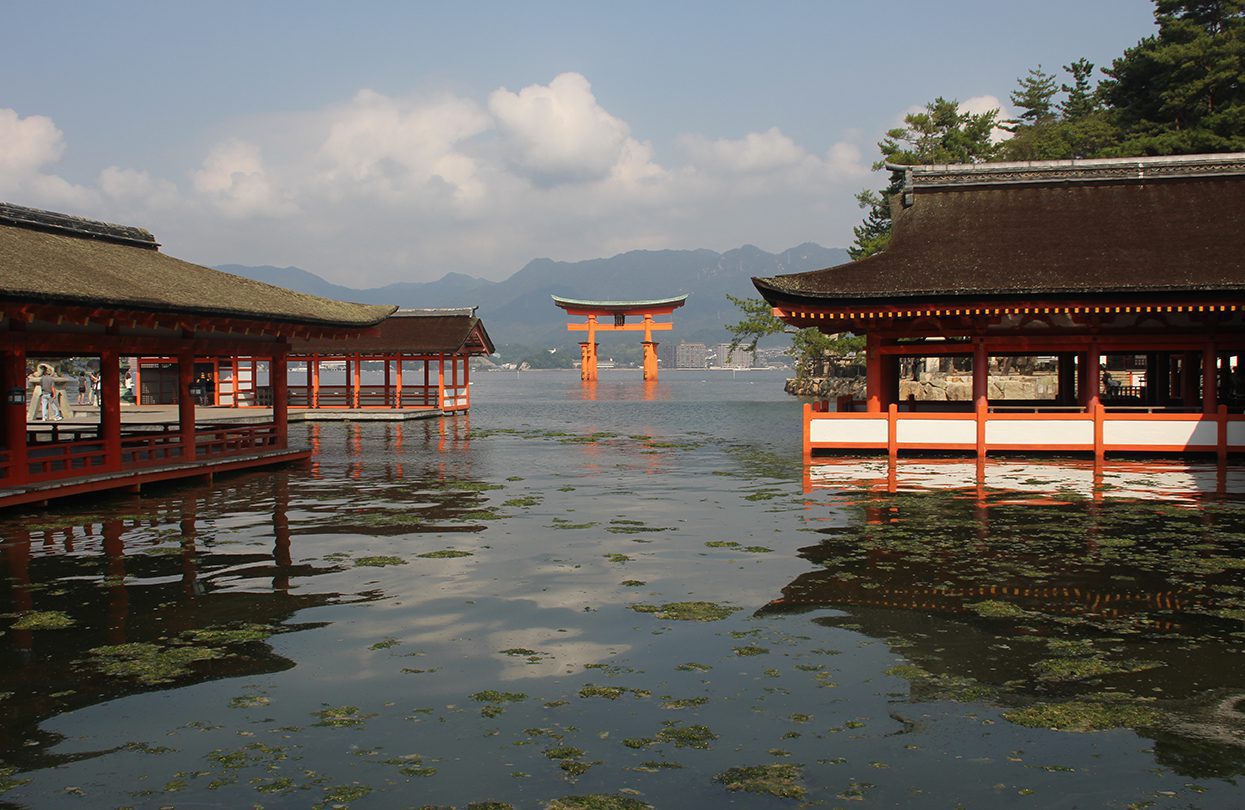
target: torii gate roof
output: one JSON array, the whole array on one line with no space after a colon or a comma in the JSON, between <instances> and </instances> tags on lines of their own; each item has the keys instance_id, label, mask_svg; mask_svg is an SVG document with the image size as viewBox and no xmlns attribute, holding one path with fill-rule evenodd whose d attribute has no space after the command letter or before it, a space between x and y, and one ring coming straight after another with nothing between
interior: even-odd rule
<instances>
[{"instance_id":1,"label":"torii gate roof","mask_svg":"<svg viewBox=\"0 0 1245 810\"><path fill-rule=\"evenodd\" d=\"M658 310L669 311L683 306L688 296L684 295L661 299L630 301L581 300L566 298L555 295L551 296L555 305L568 311L591 311L601 313L640 313L651 310Z\"/></svg>"}]
</instances>

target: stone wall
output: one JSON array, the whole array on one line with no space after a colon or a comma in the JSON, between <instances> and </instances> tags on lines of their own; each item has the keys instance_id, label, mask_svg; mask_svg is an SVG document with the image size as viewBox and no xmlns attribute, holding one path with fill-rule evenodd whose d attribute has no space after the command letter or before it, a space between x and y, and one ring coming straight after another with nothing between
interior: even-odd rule
<instances>
[{"instance_id":1,"label":"stone wall","mask_svg":"<svg viewBox=\"0 0 1245 810\"><path fill-rule=\"evenodd\" d=\"M899 401L907 401L910 397L917 401L972 401L972 378L971 374L933 372L922 374L919 380L900 380ZM991 401L1053 399L1057 391L1057 378L1055 374L1038 374L1034 375L990 375L988 396ZM788 379L785 388L786 392L799 397L835 400L840 396L850 394L857 400L865 397L865 377L817 378L813 377Z\"/></svg>"}]
</instances>

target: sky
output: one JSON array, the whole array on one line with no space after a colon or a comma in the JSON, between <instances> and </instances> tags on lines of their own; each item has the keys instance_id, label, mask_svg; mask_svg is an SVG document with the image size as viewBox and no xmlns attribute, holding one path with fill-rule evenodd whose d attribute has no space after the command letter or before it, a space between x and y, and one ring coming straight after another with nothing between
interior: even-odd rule
<instances>
[{"instance_id":1,"label":"sky","mask_svg":"<svg viewBox=\"0 0 1245 810\"><path fill-rule=\"evenodd\" d=\"M1051 73L1082 56L1102 67L1155 29L1150 0L902 0L575 2L256 2L0 1L0 200L150 229L169 254L197 263L296 266L353 288L435 280L450 272L502 280L536 257L575 262L635 250L758 247L775 253L808 241L844 248L861 216L854 194L885 183L871 168L882 133L935 97L955 98L968 110L1006 109L1017 79L1038 64Z\"/></svg>"}]
</instances>

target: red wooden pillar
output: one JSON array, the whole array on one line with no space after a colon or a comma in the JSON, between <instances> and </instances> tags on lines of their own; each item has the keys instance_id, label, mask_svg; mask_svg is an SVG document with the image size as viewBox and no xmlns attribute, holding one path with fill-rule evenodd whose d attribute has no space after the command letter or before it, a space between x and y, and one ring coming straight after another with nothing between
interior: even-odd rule
<instances>
[{"instance_id":1,"label":"red wooden pillar","mask_svg":"<svg viewBox=\"0 0 1245 810\"><path fill-rule=\"evenodd\" d=\"M276 447L283 448L288 447L288 368L287 349L286 345L281 345L274 350L270 362L270 383L272 394L273 419Z\"/></svg>"},{"instance_id":2,"label":"red wooden pillar","mask_svg":"<svg viewBox=\"0 0 1245 810\"><path fill-rule=\"evenodd\" d=\"M1067 353L1062 353L1057 356L1058 394L1058 402L1062 405L1070 405L1076 402L1075 394L1076 382L1076 368L1074 360L1075 355Z\"/></svg>"},{"instance_id":3,"label":"red wooden pillar","mask_svg":"<svg viewBox=\"0 0 1245 810\"><path fill-rule=\"evenodd\" d=\"M220 403L220 363L219 358L214 357L212 361L213 363L213 372L212 379L213 391L211 404L218 407Z\"/></svg>"},{"instance_id":4,"label":"red wooden pillar","mask_svg":"<svg viewBox=\"0 0 1245 810\"><path fill-rule=\"evenodd\" d=\"M974 341L974 350L972 371L973 375L973 399L976 409L988 405L988 354L983 339L977 337Z\"/></svg>"},{"instance_id":5,"label":"red wooden pillar","mask_svg":"<svg viewBox=\"0 0 1245 810\"><path fill-rule=\"evenodd\" d=\"M391 358L385 355L384 362L384 373L383 377L384 391L383 402L386 407L391 407L392 401L390 394L391 382L391 375L390 366Z\"/></svg>"},{"instance_id":6,"label":"red wooden pillar","mask_svg":"<svg viewBox=\"0 0 1245 810\"><path fill-rule=\"evenodd\" d=\"M403 371L402 367L403 361L403 355L399 353L396 360L396 373L395 408L400 409L403 407L402 396L403 390Z\"/></svg>"},{"instance_id":7,"label":"red wooden pillar","mask_svg":"<svg viewBox=\"0 0 1245 810\"><path fill-rule=\"evenodd\" d=\"M439 355L438 360L439 365L438 376L438 386L437 407L444 410L445 404L445 385L444 362L444 355Z\"/></svg>"},{"instance_id":8,"label":"red wooden pillar","mask_svg":"<svg viewBox=\"0 0 1245 810\"><path fill-rule=\"evenodd\" d=\"M353 373L352 398L351 408L360 408L361 369L361 355L355 354L351 361Z\"/></svg>"},{"instance_id":9,"label":"red wooden pillar","mask_svg":"<svg viewBox=\"0 0 1245 810\"><path fill-rule=\"evenodd\" d=\"M320 386L320 356L314 353L309 359L311 378L310 401L309 403L311 408L319 408Z\"/></svg>"},{"instance_id":10,"label":"red wooden pillar","mask_svg":"<svg viewBox=\"0 0 1245 810\"><path fill-rule=\"evenodd\" d=\"M429 397L430 375L429 360L426 356L422 358L423 366L423 392L422 401L424 406L429 406Z\"/></svg>"},{"instance_id":11,"label":"red wooden pillar","mask_svg":"<svg viewBox=\"0 0 1245 810\"><path fill-rule=\"evenodd\" d=\"M453 393L454 407L458 407L459 388L458 381L459 358L453 355L450 360L451 364L452 386Z\"/></svg>"},{"instance_id":12,"label":"red wooden pillar","mask_svg":"<svg viewBox=\"0 0 1245 810\"><path fill-rule=\"evenodd\" d=\"M1217 412L1218 398L1218 380L1217 357L1214 341L1208 341L1202 350L1202 390L1203 410L1204 414L1213 414Z\"/></svg>"},{"instance_id":13,"label":"red wooden pillar","mask_svg":"<svg viewBox=\"0 0 1245 810\"><path fill-rule=\"evenodd\" d=\"M1086 367L1086 407L1093 411L1098 408L1100 401L1101 373L1101 348L1097 339L1093 339L1090 343Z\"/></svg>"},{"instance_id":14,"label":"red wooden pillar","mask_svg":"<svg viewBox=\"0 0 1245 810\"><path fill-rule=\"evenodd\" d=\"M465 401L464 408L469 409L470 405L470 355L463 356L463 364L464 379L463 381Z\"/></svg>"},{"instance_id":15,"label":"red wooden pillar","mask_svg":"<svg viewBox=\"0 0 1245 810\"><path fill-rule=\"evenodd\" d=\"M880 413L883 409L882 404L884 380L884 362L881 352L881 336L871 331L866 337L866 412L873 413Z\"/></svg>"},{"instance_id":16,"label":"red wooden pillar","mask_svg":"<svg viewBox=\"0 0 1245 810\"><path fill-rule=\"evenodd\" d=\"M178 353L178 403L179 429L181 437L181 457L183 461L193 461L196 455L195 418L195 404L189 390L193 380L194 355L186 351Z\"/></svg>"},{"instance_id":17,"label":"red wooden pillar","mask_svg":"<svg viewBox=\"0 0 1245 810\"><path fill-rule=\"evenodd\" d=\"M27 405L25 401L26 383L26 353L23 347L4 352L4 376L5 394L4 415L5 445L9 459L8 475L5 481L10 484L24 484L28 477L27 448Z\"/></svg>"},{"instance_id":18,"label":"red wooden pillar","mask_svg":"<svg viewBox=\"0 0 1245 810\"><path fill-rule=\"evenodd\" d=\"M121 385L120 360L117 351L103 351L100 355L100 411L99 434L105 450L105 471L119 471L122 466L120 392Z\"/></svg>"}]
</instances>

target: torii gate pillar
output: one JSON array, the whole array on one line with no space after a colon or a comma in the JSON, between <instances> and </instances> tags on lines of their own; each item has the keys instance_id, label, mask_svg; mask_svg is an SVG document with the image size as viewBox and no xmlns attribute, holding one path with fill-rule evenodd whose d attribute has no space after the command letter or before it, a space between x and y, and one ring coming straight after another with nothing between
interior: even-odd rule
<instances>
[{"instance_id":1,"label":"torii gate pillar","mask_svg":"<svg viewBox=\"0 0 1245 810\"><path fill-rule=\"evenodd\" d=\"M585 322L567 324L568 331L587 331L587 340L580 343L581 355L581 381L592 382L598 380L596 331L643 331L643 380L652 382L658 378L658 343L652 339L654 331L668 331L673 329L672 322L655 322L654 315L670 315L686 302L685 296L649 301L580 301L553 296L554 303L571 315L585 317ZM627 323L627 317L642 316L642 323ZM612 322L599 320L604 316L612 316Z\"/></svg>"}]
</instances>

